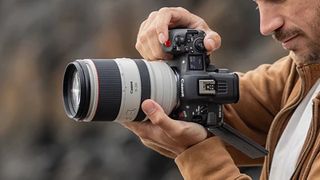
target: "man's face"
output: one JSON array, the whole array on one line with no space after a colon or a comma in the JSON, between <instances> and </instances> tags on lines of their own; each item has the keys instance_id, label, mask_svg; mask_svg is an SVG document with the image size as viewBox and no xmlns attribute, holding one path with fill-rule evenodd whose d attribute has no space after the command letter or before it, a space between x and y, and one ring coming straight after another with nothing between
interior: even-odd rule
<instances>
[{"instance_id":1,"label":"man's face","mask_svg":"<svg viewBox=\"0 0 320 180\"><path fill-rule=\"evenodd\" d=\"M260 30L263 35L273 35L274 39L282 43L282 46L286 49L292 51L297 58L297 60L301 63L320 62L320 0L257 0L256 2L258 6L260 14Z\"/></svg>"}]
</instances>

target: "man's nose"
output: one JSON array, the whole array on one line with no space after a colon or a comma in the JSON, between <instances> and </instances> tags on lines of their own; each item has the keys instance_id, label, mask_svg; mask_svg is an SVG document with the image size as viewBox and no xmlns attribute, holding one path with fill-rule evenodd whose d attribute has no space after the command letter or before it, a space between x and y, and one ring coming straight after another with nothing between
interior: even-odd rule
<instances>
[{"instance_id":1,"label":"man's nose","mask_svg":"<svg viewBox=\"0 0 320 180\"><path fill-rule=\"evenodd\" d=\"M281 14L279 10L282 10L278 8L277 9L276 5L270 4L264 4L264 3L259 5L260 19L260 30L261 34L267 36L267 35L271 35L274 31L278 29L284 25L284 19Z\"/></svg>"}]
</instances>

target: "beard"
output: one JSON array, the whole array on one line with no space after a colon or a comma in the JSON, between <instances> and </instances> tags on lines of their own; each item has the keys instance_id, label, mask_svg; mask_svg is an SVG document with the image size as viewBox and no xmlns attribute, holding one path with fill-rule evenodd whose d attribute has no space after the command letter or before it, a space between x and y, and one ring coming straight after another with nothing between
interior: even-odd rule
<instances>
[{"instance_id":1,"label":"beard","mask_svg":"<svg viewBox=\"0 0 320 180\"><path fill-rule=\"evenodd\" d=\"M311 35L306 33L301 29L297 27L292 27L289 29L284 29L282 28L275 30L272 36L275 40L282 42L286 39L293 36L297 35L306 40L304 47L299 47L298 43L295 48L294 46L291 50L290 48L292 54L293 53L297 60L303 63L320 63L320 33L319 35L320 29L320 3L318 2L315 9L316 9L311 19L313 20L309 22L307 17L306 22L308 27L309 25L310 29ZM302 48L303 50L300 49Z\"/></svg>"},{"instance_id":2,"label":"beard","mask_svg":"<svg viewBox=\"0 0 320 180\"><path fill-rule=\"evenodd\" d=\"M315 38L311 38L306 35L301 29L297 28L291 28L293 29L285 30L281 29L277 29L272 36L276 41L283 42L283 40L296 35L300 36L308 40L305 50L301 52L298 47L294 47L290 49L293 54L298 61L304 64L315 63L320 63L320 42L316 42L320 37ZM319 32L320 26L320 21L313 24L309 26L312 27L312 28L314 32Z\"/></svg>"},{"instance_id":3,"label":"beard","mask_svg":"<svg viewBox=\"0 0 320 180\"><path fill-rule=\"evenodd\" d=\"M317 17L315 21L312 21L309 25L312 29L313 32L317 32L317 34L316 38L312 38L312 41L308 44L309 50L310 48L310 53L304 58L308 58L308 60L312 63L319 63L320 61L320 37L318 32L320 31L320 4L318 4L316 9L316 17Z\"/></svg>"},{"instance_id":4,"label":"beard","mask_svg":"<svg viewBox=\"0 0 320 180\"><path fill-rule=\"evenodd\" d=\"M298 54L294 52L293 52L298 59L305 64L318 63L320 63L320 56L319 51L317 52L311 52L304 54Z\"/></svg>"}]
</instances>

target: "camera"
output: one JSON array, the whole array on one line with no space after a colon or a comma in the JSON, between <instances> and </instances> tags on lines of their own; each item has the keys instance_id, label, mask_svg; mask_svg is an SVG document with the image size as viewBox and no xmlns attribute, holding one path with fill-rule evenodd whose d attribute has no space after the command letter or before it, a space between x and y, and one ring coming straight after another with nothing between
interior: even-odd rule
<instances>
[{"instance_id":1,"label":"camera","mask_svg":"<svg viewBox=\"0 0 320 180\"><path fill-rule=\"evenodd\" d=\"M204 40L205 34L202 30L188 29L173 29L169 31L169 40L162 45L164 51L173 55L173 60L163 61L148 61L141 59L120 58L112 59L83 59L74 61L68 64L66 68L63 83L63 95L65 111L69 118L79 121L114 121L118 122L129 121L143 121L148 119L141 109L141 103L147 99L152 99L161 105L164 110L171 118L186 121L198 123L206 128L214 134L219 136L225 141L244 153L253 158L261 157L268 153L265 149L237 131L223 121L223 104L236 103L239 99L239 78L237 74L225 69L218 69L211 63L204 46Z\"/></svg>"}]
</instances>

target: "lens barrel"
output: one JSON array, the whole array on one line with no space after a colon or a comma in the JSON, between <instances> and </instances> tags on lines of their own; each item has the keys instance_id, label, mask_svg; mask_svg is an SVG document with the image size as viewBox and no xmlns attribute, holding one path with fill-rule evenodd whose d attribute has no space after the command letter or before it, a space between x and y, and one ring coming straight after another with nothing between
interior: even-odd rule
<instances>
[{"instance_id":1,"label":"lens barrel","mask_svg":"<svg viewBox=\"0 0 320 180\"><path fill-rule=\"evenodd\" d=\"M77 121L144 121L146 117L141 108L141 103L147 99L153 99L159 103L168 115L177 104L177 80L174 72L165 62L150 62L139 59L133 59L123 58L121 59L91 59L77 60L69 64L66 68L63 85L63 93L65 110L68 116ZM81 98L79 102L77 98Z\"/></svg>"}]
</instances>

